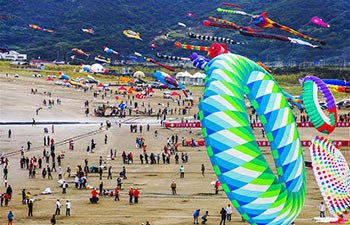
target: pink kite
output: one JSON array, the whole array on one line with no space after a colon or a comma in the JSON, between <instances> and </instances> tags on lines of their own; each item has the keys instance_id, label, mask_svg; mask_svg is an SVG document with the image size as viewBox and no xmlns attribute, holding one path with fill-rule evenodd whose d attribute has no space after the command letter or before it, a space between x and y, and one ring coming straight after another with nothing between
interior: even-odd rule
<instances>
[{"instance_id":1,"label":"pink kite","mask_svg":"<svg viewBox=\"0 0 350 225\"><path fill-rule=\"evenodd\" d=\"M317 17L313 17L311 20L312 22L318 25L325 27L330 27L330 25L322 21L323 20Z\"/></svg>"}]
</instances>

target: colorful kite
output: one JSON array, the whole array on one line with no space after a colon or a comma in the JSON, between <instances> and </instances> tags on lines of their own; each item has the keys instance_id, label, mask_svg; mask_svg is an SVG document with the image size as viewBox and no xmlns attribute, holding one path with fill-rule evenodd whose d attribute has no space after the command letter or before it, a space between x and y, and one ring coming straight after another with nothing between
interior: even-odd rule
<instances>
[{"instance_id":1,"label":"colorful kite","mask_svg":"<svg viewBox=\"0 0 350 225\"><path fill-rule=\"evenodd\" d=\"M336 103L333 96L331 92L324 82L320 79L314 76L307 76L302 80L303 92L303 104L312 124L318 131L323 133L328 134L332 133L336 126L337 120L337 110ZM318 91L319 89L326 101L329 117L327 117L320 107L318 99Z\"/></svg>"},{"instance_id":2,"label":"colorful kite","mask_svg":"<svg viewBox=\"0 0 350 225\"><path fill-rule=\"evenodd\" d=\"M106 53L118 55L118 52L105 46L104 45L104 50Z\"/></svg>"},{"instance_id":3,"label":"colorful kite","mask_svg":"<svg viewBox=\"0 0 350 225\"><path fill-rule=\"evenodd\" d=\"M175 47L180 48L191 50L206 51L208 50L208 47L204 46L196 46L192 45L182 44L180 42L176 42L174 43Z\"/></svg>"},{"instance_id":4,"label":"colorful kite","mask_svg":"<svg viewBox=\"0 0 350 225\"><path fill-rule=\"evenodd\" d=\"M147 61L158 65L167 69L171 71L175 71L175 69L171 67L165 65L157 62L154 60L150 58L147 58Z\"/></svg>"},{"instance_id":5,"label":"colorful kite","mask_svg":"<svg viewBox=\"0 0 350 225\"><path fill-rule=\"evenodd\" d=\"M160 53L157 53L156 55L158 58L171 60L184 61L190 61L190 58L181 57L177 56L174 56L164 55Z\"/></svg>"},{"instance_id":6,"label":"colorful kite","mask_svg":"<svg viewBox=\"0 0 350 225\"><path fill-rule=\"evenodd\" d=\"M326 83L327 85L331 85L344 86L350 87L350 82L346 82L345 80L343 81L344 80L329 79L323 79L322 81Z\"/></svg>"},{"instance_id":7,"label":"colorful kite","mask_svg":"<svg viewBox=\"0 0 350 225\"><path fill-rule=\"evenodd\" d=\"M81 28L83 29L80 29L84 32L89 33L93 35L94 34L94 30L92 28L88 29Z\"/></svg>"},{"instance_id":8,"label":"colorful kite","mask_svg":"<svg viewBox=\"0 0 350 225\"><path fill-rule=\"evenodd\" d=\"M134 96L138 99L145 99L148 97L146 96L141 93L138 93Z\"/></svg>"},{"instance_id":9,"label":"colorful kite","mask_svg":"<svg viewBox=\"0 0 350 225\"><path fill-rule=\"evenodd\" d=\"M99 55L95 57L95 61L102 63L105 63L110 64L111 62L110 58L104 57L100 55Z\"/></svg>"},{"instance_id":10,"label":"colorful kite","mask_svg":"<svg viewBox=\"0 0 350 225\"><path fill-rule=\"evenodd\" d=\"M191 38L202 40L208 40L217 42L221 42L229 44L240 44L242 43L236 42L231 39L220 37L211 36L195 34L193 33L188 33L188 36Z\"/></svg>"},{"instance_id":11,"label":"colorful kite","mask_svg":"<svg viewBox=\"0 0 350 225\"><path fill-rule=\"evenodd\" d=\"M0 16L0 18L6 19L10 19L10 18L14 17L14 15L11 15L7 16Z\"/></svg>"},{"instance_id":12,"label":"colorful kite","mask_svg":"<svg viewBox=\"0 0 350 225\"><path fill-rule=\"evenodd\" d=\"M187 16L195 18L195 17L191 12L190 14L188 11Z\"/></svg>"},{"instance_id":13,"label":"colorful kite","mask_svg":"<svg viewBox=\"0 0 350 225\"><path fill-rule=\"evenodd\" d=\"M34 29L41 30L51 33L56 33L56 31L51 30L42 28L36 25L28 25L29 27Z\"/></svg>"},{"instance_id":14,"label":"colorful kite","mask_svg":"<svg viewBox=\"0 0 350 225\"><path fill-rule=\"evenodd\" d=\"M281 36L270 34L261 33L249 32L243 31L241 30L239 31L241 35L253 37L265 38L270 39L283 41L287 41L291 43L296 44L302 45L314 48L318 48L321 49L321 47L316 45L313 45L307 42L301 40L288 37Z\"/></svg>"},{"instance_id":15,"label":"colorful kite","mask_svg":"<svg viewBox=\"0 0 350 225\"><path fill-rule=\"evenodd\" d=\"M158 46L152 43L150 43L149 46L153 49L157 48Z\"/></svg>"},{"instance_id":16,"label":"colorful kite","mask_svg":"<svg viewBox=\"0 0 350 225\"><path fill-rule=\"evenodd\" d=\"M318 42L323 45L327 44L323 41L319 40L315 38L310 37L300 33L290 28L283 25L277 23L266 17L266 16L268 12L266 12L260 15L256 15L251 18L252 23L259 27L266 28L275 28L287 31L288 32L300 37L306 39L316 42Z\"/></svg>"},{"instance_id":17,"label":"colorful kite","mask_svg":"<svg viewBox=\"0 0 350 225\"><path fill-rule=\"evenodd\" d=\"M316 180L324 200L329 211L334 217L340 218L338 222L341 223L345 215L350 212L350 170L347 162L340 150L333 142L323 137L315 137L310 146L310 151L313 169Z\"/></svg>"},{"instance_id":18,"label":"colorful kite","mask_svg":"<svg viewBox=\"0 0 350 225\"><path fill-rule=\"evenodd\" d=\"M279 225L292 223L299 214L304 204L306 189L306 182L305 165L299 136L293 114L280 88L272 76L254 62L242 56L231 54L222 54L211 60L205 68L207 78L204 92L199 106L200 110L199 115L202 126L203 135L208 153L215 172L226 194L234 206L245 220L251 224L257 224L261 225L274 224ZM252 130L246 110L245 95L246 94L258 114L266 132L271 148L278 177L274 173L258 146Z\"/></svg>"},{"instance_id":19,"label":"colorful kite","mask_svg":"<svg viewBox=\"0 0 350 225\"><path fill-rule=\"evenodd\" d=\"M318 25L325 27L330 27L330 25L322 21L323 20L317 17L313 17L311 20L312 22Z\"/></svg>"},{"instance_id":20,"label":"colorful kite","mask_svg":"<svg viewBox=\"0 0 350 225\"><path fill-rule=\"evenodd\" d=\"M228 13L234 14L238 14L246 16L254 16L254 15L246 13L247 12L240 11L230 10L219 8L217 8L218 13L219 12Z\"/></svg>"},{"instance_id":21,"label":"colorful kite","mask_svg":"<svg viewBox=\"0 0 350 225\"><path fill-rule=\"evenodd\" d=\"M258 61L259 62L255 62L268 72L271 73L272 71L265 66L262 62Z\"/></svg>"},{"instance_id":22,"label":"colorful kite","mask_svg":"<svg viewBox=\"0 0 350 225\"><path fill-rule=\"evenodd\" d=\"M340 86L332 85L328 85L328 88L333 91L343 93L350 93L350 87Z\"/></svg>"},{"instance_id":23,"label":"colorful kite","mask_svg":"<svg viewBox=\"0 0 350 225\"><path fill-rule=\"evenodd\" d=\"M174 77L172 77L169 75L165 73L158 71L157 71L153 73L153 75L154 79L161 82L162 84L166 85L167 88L176 88L185 89L184 85L183 85L177 81Z\"/></svg>"},{"instance_id":24,"label":"colorful kite","mask_svg":"<svg viewBox=\"0 0 350 225\"><path fill-rule=\"evenodd\" d=\"M71 51L80 55L88 57L91 56L80 49L74 48L73 48Z\"/></svg>"},{"instance_id":25,"label":"colorful kite","mask_svg":"<svg viewBox=\"0 0 350 225\"><path fill-rule=\"evenodd\" d=\"M123 84L127 82L134 84L135 82L131 79L126 77L120 76L120 78L119 76L120 80L122 83Z\"/></svg>"},{"instance_id":26,"label":"colorful kite","mask_svg":"<svg viewBox=\"0 0 350 225\"><path fill-rule=\"evenodd\" d=\"M132 38L137 39L142 41L142 39L140 37L140 33L137 33L131 30L124 30L123 33L124 35L130 38Z\"/></svg>"},{"instance_id":27,"label":"colorful kite","mask_svg":"<svg viewBox=\"0 0 350 225\"><path fill-rule=\"evenodd\" d=\"M214 21L216 22L223 23L221 24L213 23L207 20L203 21L203 24L207 26L214 26L224 28L228 28L238 30L256 31L263 31L259 29L254 29L238 26L232 22L216 18L212 17L209 17L209 19ZM222 25L223 24L225 25Z\"/></svg>"},{"instance_id":28,"label":"colorful kite","mask_svg":"<svg viewBox=\"0 0 350 225\"><path fill-rule=\"evenodd\" d=\"M228 3L222 2L222 5L226 6L230 6L235 7L244 8L242 6L235 4Z\"/></svg>"}]
</instances>

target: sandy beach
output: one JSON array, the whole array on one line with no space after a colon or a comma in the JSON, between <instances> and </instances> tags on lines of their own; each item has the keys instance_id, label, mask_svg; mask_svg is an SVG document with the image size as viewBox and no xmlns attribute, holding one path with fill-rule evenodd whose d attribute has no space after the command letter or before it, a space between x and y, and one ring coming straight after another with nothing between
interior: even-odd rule
<instances>
[{"instance_id":1,"label":"sandy beach","mask_svg":"<svg viewBox=\"0 0 350 225\"><path fill-rule=\"evenodd\" d=\"M170 164L141 164L139 159L142 149L136 147L135 138L144 137L148 153L161 154L169 136L177 134L181 143L182 136L187 140L203 140L201 129L184 129L180 128L168 129L162 128L156 116L133 115L121 119L117 117L102 118L93 116L93 109L102 104L116 104L115 94L108 92L104 99L100 96L93 98L94 89L85 93L80 89L63 87L47 81L43 78L20 77L15 79L12 74L8 77L0 73L0 122L32 122L33 117L38 122L47 122L47 125L0 125L0 153L9 154L9 174L8 183L13 189L13 196L8 207L0 207L0 224L7 224L7 214L11 209L15 217L14 224L50 224L50 219L55 211L55 203L58 198L64 205L67 200L72 201L71 216L65 216L65 206L61 210L61 215L56 217L58 224L121 224L140 224L148 221L153 225L175 224L182 225L193 223L193 214L196 209L201 209L201 216L205 211L209 211L208 224L219 224L221 207L226 207L230 202L222 190L216 196L212 182L216 180L216 176L211 165L205 147L184 147L179 144L179 152L188 153L189 162L176 164L173 155L170 160ZM57 172L53 172L53 180L43 179L39 168L36 178L28 179L28 171L20 168L20 148L27 145L27 140L32 143L31 150L25 152L25 157L41 157L44 149L49 150L48 146L43 146L43 137L49 135L57 143L55 153L65 153L62 166L64 179L70 183L66 194L62 194ZM98 204L90 204L91 190L74 189L74 176L68 178L66 171L69 165L74 175L77 164L83 166L86 158L90 165L98 166L100 155L106 163L106 167L112 166L112 180L107 180L107 172L104 170L102 181L97 174L89 174L87 180L89 185L96 187L102 182L107 189L115 189L116 179L124 165L127 172L127 179L123 181L124 188L120 194L120 201L114 201L114 197L101 197ZM312 218L319 216L319 204L323 200L311 169L306 167L307 179L307 190L305 204L295 224L316 224ZM169 109L179 108L176 102L161 98L164 92L155 89L154 97L136 101L142 111L141 102L150 103L150 107L156 112L166 106L169 101ZM189 88L193 94L194 104L189 115L168 114L168 121L179 121L183 118L193 122L193 115L198 112L198 102L204 88ZM27 217L28 206L21 203L21 189L31 192L34 203L33 217ZM350 127L338 128L328 138L335 140L350 140ZM310 140L320 134L315 128L300 128L299 132L302 140ZM139 204L128 204L128 191L130 187L137 187L140 191ZM134 164L123 164L121 156L123 152L133 152ZM41 106L44 99L61 99L61 105L55 104L51 109ZM232 221L226 224L245 224L237 211L233 209ZM270 148L261 148L271 167L275 169ZM53 134L50 122L90 122L90 124L55 125ZM130 133L130 122L142 124L143 132ZM0 194L5 192L3 173L4 166L0 165ZM86 149L93 138L97 145L94 153L87 153ZM177 195L172 195L170 185L173 179L177 184ZM268 140L262 137L261 129L254 129L256 140ZM341 148L345 157L350 164L350 148ZM106 160L111 150L117 150L116 160ZM90 115L86 118L84 103L88 99L90 107ZM106 120L112 121L112 128L100 128L100 122L104 124ZM310 161L309 147L303 147L305 161ZM180 179L179 174L180 165L184 165L186 177ZM54 192L49 195L40 195L48 186ZM74 150L70 150L66 140L74 139ZM201 173L201 164L206 168L204 178ZM31 94L31 88L39 90L37 94ZM120 119L124 123L120 128L116 124ZM7 138L9 128L12 132L11 138ZM51 98L42 92L52 92ZM104 143L104 136L108 135L108 143ZM38 114L35 113L38 107L43 107ZM146 131L146 124L150 124L150 131ZM112 87L113 93L119 87ZM43 166L50 165L43 160ZM338 114L350 112L342 110ZM44 133L44 128L48 128L48 133ZM156 129L159 136L154 137ZM120 99L125 99L120 94ZM300 113L295 109L294 113ZM327 210L326 216L330 216Z\"/></svg>"}]
</instances>

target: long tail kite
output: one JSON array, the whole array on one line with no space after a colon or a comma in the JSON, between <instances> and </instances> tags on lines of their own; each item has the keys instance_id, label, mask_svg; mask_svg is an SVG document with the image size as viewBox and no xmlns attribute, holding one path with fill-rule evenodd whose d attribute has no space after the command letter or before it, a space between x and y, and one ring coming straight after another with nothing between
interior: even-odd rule
<instances>
[{"instance_id":1,"label":"long tail kite","mask_svg":"<svg viewBox=\"0 0 350 225\"><path fill-rule=\"evenodd\" d=\"M266 16L268 12L266 12L260 15L256 15L251 18L252 23L259 27L266 28L275 28L279 29L284 30L295 35L305 39L320 43L323 45L327 44L325 42L318 39L307 36L292 29L283 25L277 23L266 17Z\"/></svg>"},{"instance_id":2,"label":"long tail kite","mask_svg":"<svg viewBox=\"0 0 350 225\"><path fill-rule=\"evenodd\" d=\"M156 55L158 58L171 60L182 61L188 61L192 60L189 58L182 57L176 56L174 56L164 55L158 52Z\"/></svg>"},{"instance_id":3,"label":"long tail kite","mask_svg":"<svg viewBox=\"0 0 350 225\"><path fill-rule=\"evenodd\" d=\"M220 12L227 13L238 14L248 16L253 16L255 15L249 14L247 13L242 11L230 10L219 8L217 8L217 11Z\"/></svg>"},{"instance_id":4,"label":"long tail kite","mask_svg":"<svg viewBox=\"0 0 350 225\"><path fill-rule=\"evenodd\" d=\"M230 6L235 7L244 8L242 6L235 4L228 3L222 2L222 5L226 6Z\"/></svg>"},{"instance_id":5,"label":"long tail kite","mask_svg":"<svg viewBox=\"0 0 350 225\"><path fill-rule=\"evenodd\" d=\"M188 33L188 36L191 38L202 40L206 40L218 42L221 42L229 44L241 44L243 43L235 42L234 40L222 37L211 36L195 34L193 33Z\"/></svg>"},{"instance_id":6,"label":"long tail kite","mask_svg":"<svg viewBox=\"0 0 350 225\"><path fill-rule=\"evenodd\" d=\"M281 36L269 34L262 33L248 32L240 30L240 34L246 36L264 38L278 40L282 41L286 41L294 44L303 45L314 48L321 48L321 47L317 45L313 45L309 43L308 42L293 38Z\"/></svg>"},{"instance_id":7,"label":"long tail kite","mask_svg":"<svg viewBox=\"0 0 350 225\"><path fill-rule=\"evenodd\" d=\"M208 51L208 47L204 46L196 46L192 45L182 44L179 42L175 42L174 44L177 48L181 48L191 50L207 51Z\"/></svg>"},{"instance_id":8,"label":"long tail kite","mask_svg":"<svg viewBox=\"0 0 350 225\"><path fill-rule=\"evenodd\" d=\"M209 17L209 20L216 21L214 22L223 23L221 24L213 23L209 21L204 20L203 24L207 26L214 26L224 28L229 28L239 30L256 31L263 31L260 29L254 29L238 26L232 22L225 20L220 19L212 17Z\"/></svg>"},{"instance_id":9,"label":"long tail kite","mask_svg":"<svg viewBox=\"0 0 350 225\"><path fill-rule=\"evenodd\" d=\"M147 58L147 61L158 65L163 67L171 71L175 72L175 69L173 68L160 63L159 63L156 61L150 58Z\"/></svg>"},{"instance_id":10,"label":"long tail kite","mask_svg":"<svg viewBox=\"0 0 350 225\"><path fill-rule=\"evenodd\" d=\"M34 29L41 30L52 33L56 33L56 31L51 30L42 28L36 25L28 25L29 27Z\"/></svg>"}]
</instances>

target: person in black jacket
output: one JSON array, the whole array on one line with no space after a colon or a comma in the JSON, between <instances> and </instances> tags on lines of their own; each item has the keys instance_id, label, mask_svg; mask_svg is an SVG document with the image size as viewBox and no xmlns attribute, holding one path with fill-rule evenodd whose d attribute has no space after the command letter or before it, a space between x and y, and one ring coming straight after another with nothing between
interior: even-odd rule
<instances>
[{"instance_id":1,"label":"person in black jacket","mask_svg":"<svg viewBox=\"0 0 350 225\"><path fill-rule=\"evenodd\" d=\"M29 216L33 217L33 201L31 200L29 200L28 205L28 216L31 217Z\"/></svg>"},{"instance_id":2,"label":"person in black jacket","mask_svg":"<svg viewBox=\"0 0 350 225\"><path fill-rule=\"evenodd\" d=\"M221 218L220 225L225 225L226 217L227 213L225 209L223 207L221 211L220 210Z\"/></svg>"}]
</instances>

